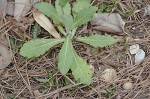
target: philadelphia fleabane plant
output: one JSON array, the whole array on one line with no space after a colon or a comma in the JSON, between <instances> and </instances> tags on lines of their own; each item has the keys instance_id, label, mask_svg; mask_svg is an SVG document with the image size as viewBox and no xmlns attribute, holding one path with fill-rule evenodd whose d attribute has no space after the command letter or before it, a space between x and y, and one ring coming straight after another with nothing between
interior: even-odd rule
<instances>
[{"instance_id":1,"label":"philadelphia fleabane plant","mask_svg":"<svg viewBox=\"0 0 150 99\"><path fill-rule=\"evenodd\" d=\"M97 7L91 5L91 0L77 0L71 5L69 1L70 0L56 0L55 3L55 7L51 4L44 2L37 3L35 4L35 8L37 8L40 13L42 13L48 17L53 20L53 22L56 26L58 28L59 32L63 34L63 38L58 36L52 39L43 39L45 38L39 39L34 39L30 41L26 42L20 50L20 54L25 57L31 58L36 57L38 57L42 55L51 48L60 43L62 43L63 44L58 55L58 67L62 75L68 74L67 73L70 69L76 81L85 84L90 84L92 80L92 73L88 65L77 53L74 49L72 42L75 41L82 42L90 45L94 47L104 47L110 45L111 45L117 42L117 40L108 35L103 36L101 35L92 35L88 37L75 37L75 34L78 27L90 21L96 12L97 11Z\"/></svg>"}]
</instances>

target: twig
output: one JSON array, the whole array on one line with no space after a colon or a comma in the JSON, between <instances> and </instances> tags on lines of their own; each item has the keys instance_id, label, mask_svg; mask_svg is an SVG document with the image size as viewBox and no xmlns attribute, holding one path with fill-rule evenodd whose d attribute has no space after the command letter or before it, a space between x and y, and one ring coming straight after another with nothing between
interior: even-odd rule
<instances>
[{"instance_id":1,"label":"twig","mask_svg":"<svg viewBox=\"0 0 150 99\"><path fill-rule=\"evenodd\" d=\"M53 91L52 91L48 93L49 94L41 95L38 97L36 98L42 98L40 97L45 98L47 98L61 91L71 88L82 84L80 83L78 83L78 84L66 86Z\"/></svg>"}]
</instances>

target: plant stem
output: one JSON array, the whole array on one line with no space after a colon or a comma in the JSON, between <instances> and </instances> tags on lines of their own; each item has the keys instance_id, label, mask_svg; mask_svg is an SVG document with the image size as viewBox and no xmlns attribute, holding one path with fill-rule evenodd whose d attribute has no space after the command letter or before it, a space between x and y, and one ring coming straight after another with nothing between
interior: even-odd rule
<instances>
[{"instance_id":1,"label":"plant stem","mask_svg":"<svg viewBox=\"0 0 150 99\"><path fill-rule=\"evenodd\" d=\"M58 29L65 37L67 34L63 28L62 26L57 26Z\"/></svg>"},{"instance_id":2,"label":"plant stem","mask_svg":"<svg viewBox=\"0 0 150 99\"><path fill-rule=\"evenodd\" d=\"M77 28L76 28L72 30L71 35L71 40L73 38L76 32Z\"/></svg>"}]
</instances>

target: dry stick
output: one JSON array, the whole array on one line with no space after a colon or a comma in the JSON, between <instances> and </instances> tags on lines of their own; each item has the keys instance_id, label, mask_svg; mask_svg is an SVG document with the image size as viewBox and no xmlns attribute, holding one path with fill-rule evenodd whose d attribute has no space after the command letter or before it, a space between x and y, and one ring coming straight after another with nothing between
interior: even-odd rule
<instances>
[{"instance_id":1,"label":"dry stick","mask_svg":"<svg viewBox=\"0 0 150 99\"><path fill-rule=\"evenodd\" d=\"M61 91L74 87L82 84L83 83L78 83L78 84L67 86L60 88L56 90L50 92L50 93L44 95L40 95L39 97L36 98L45 97L47 98Z\"/></svg>"},{"instance_id":2,"label":"dry stick","mask_svg":"<svg viewBox=\"0 0 150 99\"><path fill-rule=\"evenodd\" d=\"M3 27L2 29L1 27L0 33L5 32L3 31L7 30L8 27Z\"/></svg>"},{"instance_id":3,"label":"dry stick","mask_svg":"<svg viewBox=\"0 0 150 99\"><path fill-rule=\"evenodd\" d=\"M28 84L29 86L31 91L32 91L31 88L31 86L28 73L27 74L27 69L26 72Z\"/></svg>"},{"instance_id":4,"label":"dry stick","mask_svg":"<svg viewBox=\"0 0 150 99\"><path fill-rule=\"evenodd\" d=\"M4 88L16 91L21 91L23 89L17 89L8 87L2 86Z\"/></svg>"},{"instance_id":5,"label":"dry stick","mask_svg":"<svg viewBox=\"0 0 150 99\"><path fill-rule=\"evenodd\" d=\"M0 80L8 86L11 86L13 90L14 90L12 85L11 85L2 79L0 79ZM2 86L2 85L1 84L1 86Z\"/></svg>"},{"instance_id":6,"label":"dry stick","mask_svg":"<svg viewBox=\"0 0 150 99\"><path fill-rule=\"evenodd\" d=\"M16 65L14 63L15 69L18 75L22 78L23 82L26 86L31 94L32 95L33 95L31 90L29 86L28 85L28 84L23 77L19 70L18 70ZM15 57L13 55L13 58L16 64L16 62Z\"/></svg>"},{"instance_id":7,"label":"dry stick","mask_svg":"<svg viewBox=\"0 0 150 99\"><path fill-rule=\"evenodd\" d=\"M7 24L11 22L9 21L7 22L1 26L0 25L0 29L7 25Z\"/></svg>"},{"instance_id":8,"label":"dry stick","mask_svg":"<svg viewBox=\"0 0 150 99\"><path fill-rule=\"evenodd\" d=\"M143 88L141 88L132 99L135 99L137 96L142 90L141 89Z\"/></svg>"},{"instance_id":9,"label":"dry stick","mask_svg":"<svg viewBox=\"0 0 150 99\"><path fill-rule=\"evenodd\" d=\"M32 58L30 59L29 59L27 63L25 64L27 64L35 59ZM24 67L27 65L20 64L23 65L20 69L26 68ZM22 74L23 74L23 73L22 72Z\"/></svg>"},{"instance_id":10,"label":"dry stick","mask_svg":"<svg viewBox=\"0 0 150 99\"><path fill-rule=\"evenodd\" d=\"M86 97L91 96L96 93L95 92L98 94L99 94L100 92L103 92L104 89L101 88L105 87L105 89L108 88L111 84L106 84L106 85L105 84L101 84L100 86L97 86L98 87L92 88L92 89L88 95L86 95ZM99 91L100 88L102 91ZM93 90L94 89L94 90ZM97 91L98 90L98 91ZM98 92L98 93L97 92Z\"/></svg>"},{"instance_id":11,"label":"dry stick","mask_svg":"<svg viewBox=\"0 0 150 99\"><path fill-rule=\"evenodd\" d=\"M20 38L23 39L23 37L19 35L23 35L23 34L19 33L16 30L11 30L16 33L17 36L19 36ZM31 39L31 37L27 35L25 35L24 39L25 37L29 39ZM17 41L18 39L14 37ZM21 40L22 42L23 40ZM20 40L19 41L20 41Z\"/></svg>"},{"instance_id":12,"label":"dry stick","mask_svg":"<svg viewBox=\"0 0 150 99\"><path fill-rule=\"evenodd\" d=\"M91 4L92 6L93 4L96 0L93 0Z\"/></svg>"},{"instance_id":13,"label":"dry stick","mask_svg":"<svg viewBox=\"0 0 150 99\"><path fill-rule=\"evenodd\" d=\"M75 82L71 80L68 76L64 75L74 86L75 84Z\"/></svg>"},{"instance_id":14,"label":"dry stick","mask_svg":"<svg viewBox=\"0 0 150 99\"><path fill-rule=\"evenodd\" d=\"M146 29L144 25L142 24L143 27L148 35L150 34L150 32Z\"/></svg>"},{"instance_id":15,"label":"dry stick","mask_svg":"<svg viewBox=\"0 0 150 99\"><path fill-rule=\"evenodd\" d=\"M91 96L93 96L91 95L97 93L99 95L100 92L97 91L97 89L90 87L92 90L88 93L90 94L86 95L86 97Z\"/></svg>"},{"instance_id":16,"label":"dry stick","mask_svg":"<svg viewBox=\"0 0 150 99\"><path fill-rule=\"evenodd\" d=\"M11 50L12 48L10 41L8 34L6 34L6 38L7 38L10 49ZM13 53L11 52L11 58L13 55ZM12 27L13 27L13 26L12 25ZM10 29L11 29L11 28L10 27Z\"/></svg>"},{"instance_id":17,"label":"dry stick","mask_svg":"<svg viewBox=\"0 0 150 99\"><path fill-rule=\"evenodd\" d=\"M19 75L20 75L24 83L30 92L32 96L33 94L31 88L32 87L29 87L28 83L26 81L20 71L19 70Z\"/></svg>"},{"instance_id":18,"label":"dry stick","mask_svg":"<svg viewBox=\"0 0 150 99\"><path fill-rule=\"evenodd\" d=\"M0 90L0 95L1 99L3 99L4 96L2 90Z\"/></svg>"},{"instance_id":19,"label":"dry stick","mask_svg":"<svg viewBox=\"0 0 150 99\"><path fill-rule=\"evenodd\" d=\"M11 29L13 28L13 25L10 27L3 33L1 35L3 38L4 34L5 34ZM0 30L0 32L1 32L1 31Z\"/></svg>"},{"instance_id":20,"label":"dry stick","mask_svg":"<svg viewBox=\"0 0 150 99\"><path fill-rule=\"evenodd\" d=\"M126 95L124 99L126 99L133 91L135 88L136 90L138 83L137 85L138 80L140 79L137 79L134 85L137 84L134 88L133 90L132 90ZM142 73L144 71L144 67L143 66L138 76L138 78L140 78L139 77Z\"/></svg>"},{"instance_id":21,"label":"dry stick","mask_svg":"<svg viewBox=\"0 0 150 99\"><path fill-rule=\"evenodd\" d=\"M26 86L13 98L15 99L25 90Z\"/></svg>"},{"instance_id":22,"label":"dry stick","mask_svg":"<svg viewBox=\"0 0 150 99\"><path fill-rule=\"evenodd\" d=\"M125 10L123 7L125 6L120 2L118 4L123 12L124 14Z\"/></svg>"},{"instance_id":23,"label":"dry stick","mask_svg":"<svg viewBox=\"0 0 150 99\"><path fill-rule=\"evenodd\" d=\"M27 68L27 64L31 61L29 61L25 64L26 66L26 72L27 78L28 84L30 87L31 92L32 92L31 87L31 86L28 73L27 72L28 72Z\"/></svg>"},{"instance_id":24,"label":"dry stick","mask_svg":"<svg viewBox=\"0 0 150 99\"><path fill-rule=\"evenodd\" d=\"M131 54L130 54L128 50L127 54L129 58L130 63L128 63L128 62L127 60L127 65L133 65L133 62Z\"/></svg>"},{"instance_id":25,"label":"dry stick","mask_svg":"<svg viewBox=\"0 0 150 99\"><path fill-rule=\"evenodd\" d=\"M4 35L6 35L8 42L9 40L9 46L11 50L11 46L8 36L6 34L12 27L13 29L13 24L11 27L7 29L4 33L1 34L0 38L3 38ZM12 57L12 54L11 55Z\"/></svg>"},{"instance_id":26,"label":"dry stick","mask_svg":"<svg viewBox=\"0 0 150 99\"><path fill-rule=\"evenodd\" d=\"M128 70L128 72L134 71L133 70L138 68L138 65L133 65L134 67L131 66L131 67L128 67L119 71L118 74L122 74L122 72L126 72ZM124 74L125 75L125 74ZM122 75L123 76L123 75Z\"/></svg>"}]
</instances>

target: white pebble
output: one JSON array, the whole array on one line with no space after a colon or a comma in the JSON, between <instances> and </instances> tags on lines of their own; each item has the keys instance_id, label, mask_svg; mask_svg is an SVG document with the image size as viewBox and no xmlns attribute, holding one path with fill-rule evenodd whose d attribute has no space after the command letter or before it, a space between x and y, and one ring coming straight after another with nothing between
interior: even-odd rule
<instances>
[{"instance_id":1,"label":"white pebble","mask_svg":"<svg viewBox=\"0 0 150 99\"><path fill-rule=\"evenodd\" d=\"M110 68L107 69L102 72L101 78L105 81L108 82L111 82L117 78L117 74L116 70L112 69L108 69Z\"/></svg>"},{"instance_id":2,"label":"white pebble","mask_svg":"<svg viewBox=\"0 0 150 99\"><path fill-rule=\"evenodd\" d=\"M141 49L138 49L140 50L136 53L135 58L135 62L136 64L139 63L144 60L145 56L145 52Z\"/></svg>"},{"instance_id":3,"label":"white pebble","mask_svg":"<svg viewBox=\"0 0 150 99\"><path fill-rule=\"evenodd\" d=\"M123 88L127 90L132 89L133 85L133 83L131 82L127 82L123 84Z\"/></svg>"},{"instance_id":4,"label":"white pebble","mask_svg":"<svg viewBox=\"0 0 150 99\"><path fill-rule=\"evenodd\" d=\"M130 49L129 50L131 54L136 54L138 51L140 49L138 44L137 44L130 46Z\"/></svg>"}]
</instances>

